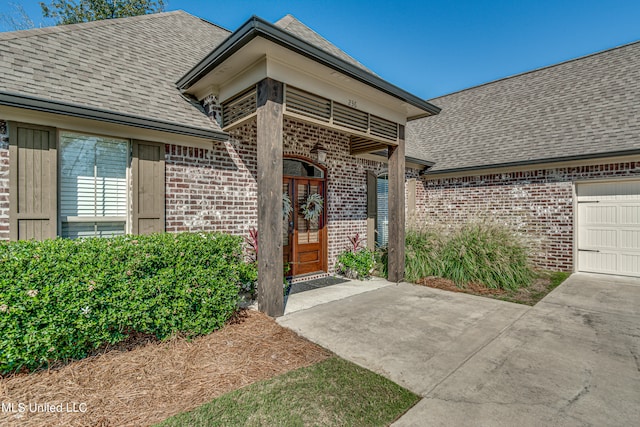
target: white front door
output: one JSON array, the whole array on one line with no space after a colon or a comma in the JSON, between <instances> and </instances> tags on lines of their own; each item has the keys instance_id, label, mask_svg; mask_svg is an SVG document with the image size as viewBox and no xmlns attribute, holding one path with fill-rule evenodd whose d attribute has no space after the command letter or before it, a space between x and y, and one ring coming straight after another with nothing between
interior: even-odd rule
<instances>
[{"instance_id":1,"label":"white front door","mask_svg":"<svg viewBox=\"0 0 640 427\"><path fill-rule=\"evenodd\" d=\"M579 271L631 276L640 276L640 181L619 181L615 182L583 183L576 186L578 210L577 215L577 229L578 267Z\"/></svg>"}]
</instances>

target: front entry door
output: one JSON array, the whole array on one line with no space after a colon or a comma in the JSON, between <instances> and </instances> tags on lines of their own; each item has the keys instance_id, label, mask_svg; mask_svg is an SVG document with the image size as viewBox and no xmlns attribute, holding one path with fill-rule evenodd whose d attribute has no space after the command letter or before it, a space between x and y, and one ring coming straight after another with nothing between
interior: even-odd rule
<instances>
[{"instance_id":1,"label":"front entry door","mask_svg":"<svg viewBox=\"0 0 640 427\"><path fill-rule=\"evenodd\" d=\"M284 262L289 264L290 269L285 275L294 276L325 271L325 221L326 199L325 183L324 179L289 177L284 177L283 192L289 195L292 205L292 214L285 220L283 242ZM309 195L315 193L320 194L324 202L323 211L319 218L314 220L306 220L301 210Z\"/></svg>"}]
</instances>

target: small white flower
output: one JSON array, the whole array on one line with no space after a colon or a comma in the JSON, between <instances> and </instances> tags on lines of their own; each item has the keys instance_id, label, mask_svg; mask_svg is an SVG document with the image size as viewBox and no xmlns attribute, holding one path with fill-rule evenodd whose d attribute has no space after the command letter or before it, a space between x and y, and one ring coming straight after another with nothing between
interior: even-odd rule
<instances>
[{"instance_id":1,"label":"small white flower","mask_svg":"<svg viewBox=\"0 0 640 427\"><path fill-rule=\"evenodd\" d=\"M87 306L81 309L81 313L86 316L88 316L91 311L90 307Z\"/></svg>"},{"instance_id":2,"label":"small white flower","mask_svg":"<svg viewBox=\"0 0 640 427\"><path fill-rule=\"evenodd\" d=\"M34 297L38 295L38 290L32 289L34 290L31 290L27 291L27 295L31 297Z\"/></svg>"}]
</instances>

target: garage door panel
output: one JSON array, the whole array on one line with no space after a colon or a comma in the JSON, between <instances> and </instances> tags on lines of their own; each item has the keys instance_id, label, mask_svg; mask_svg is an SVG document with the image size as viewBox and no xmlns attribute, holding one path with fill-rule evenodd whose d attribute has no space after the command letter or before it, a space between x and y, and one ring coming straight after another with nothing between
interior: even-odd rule
<instances>
[{"instance_id":1,"label":"garage door panel","mask_svg":"<svg viewBox=\"0 0 640 427\"><path fill-rule=\"evenodd\" d=\"M637 226L640 225L640 204L624 204L619 207L619 225Z\"/></svg>"},{"instance_id":2,"label":"garage door panel","mask_svg":"<svg viewBox=\"0 0 640 427\"><path fill-rule=\"evenodd\" d=\"M617 182L578 184L576 188L578 206L576 235L578 250L578 267L580 271L623 275L640 276L640 181L624 181Z\"/></svg>"},{"instance_id":3,"label":"garage door panel","mask_svg":"<svg viewBox=\"0 0 640 427\"><path fill-rule=\"evenodd\" d=\"M619 230L619 248L624 250L635 251L640 251L640 230Z\"/></svg>"},{"instance_id":4,"label":"garage door panel","mask_svg":"<svg viewBox=\"0 0 640 427\"><path fill-rule=\"evenodd\" d=\"M640 254L626 254L624 253L619 256L620 262L619 268L620 274L627 275L640 276Z\"/></svg>"},{"instance_id":5,"label":"garage door panel","mask_svg":"<svg viewBox=\"0 0 640 427\"><path fill-rule=\"evenodd\" d=\"M585 228L582 234L582 239L583 245L580 246L584 249L605 248L614 249L618 247L618 231L610 228L605 228L585 227Z\"/></svg>"},{"instance_id":6,"label":"garage door panel","mask_svg":"<svg viewBox=\"0 0 640 427\"><path fill-rule=\"evenodd\" d=\"M582 266L581 271L590 272L594 272L616 274L617 266L617 254L613 253L602 252L580 251L579 254L579 265Z\"/></svg>"},{"instance_id":7,"label":"garage door panel","mask_svg":"<svg viewBox=\"0 0 640 427\"><path fill-rule=\"evenodd\" d=\"M593 204L581 204L584 222L584 225L615 225L618 220L618 212L616 206Z\"/></svg>"}]
</instances>

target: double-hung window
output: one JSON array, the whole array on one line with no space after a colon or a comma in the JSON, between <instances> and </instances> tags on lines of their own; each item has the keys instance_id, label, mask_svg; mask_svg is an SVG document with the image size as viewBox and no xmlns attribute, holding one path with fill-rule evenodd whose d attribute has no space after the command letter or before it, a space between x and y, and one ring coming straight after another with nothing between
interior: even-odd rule
<instances>
[{"instance_id":1,"label":"double-hung window","mask_svg":"<svg viewBox=\"0 0 640 427\"><path fill-rule=\"evenodd\" d=\"M127 228L128 194L127 176L130 148L127 140L65 132L60 133L59 191L60 233L62 237L74 238L85 237L107 237L126 234Z\"/></svg>"}]
</instances>

